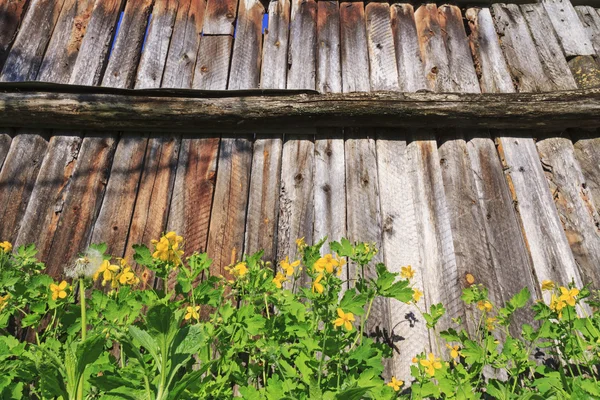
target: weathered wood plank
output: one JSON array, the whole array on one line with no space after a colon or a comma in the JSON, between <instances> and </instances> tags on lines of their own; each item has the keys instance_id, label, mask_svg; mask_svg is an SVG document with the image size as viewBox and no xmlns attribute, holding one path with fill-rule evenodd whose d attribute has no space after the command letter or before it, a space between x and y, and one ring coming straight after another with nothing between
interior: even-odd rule
<instances>
[{"instance_id":1,"label":"weathered wood plank","mask_svg":"<svg viewBox=\"0 0 600 400\"><path fill-rule=\"evenodd\" d=\"M289 39L287 89L314 89L316 84L316 56L317 34L317 2L314 0L292 0L292 7Z\"/></svg>"},{"instance_id":2,"label":"weathered wood plank","mask_svg":"<svg viewBox=\"0 0 600 400\"><path fill-rule=\"evenodd\" d=\"M85 85L97 85L100 83L106 64L107 55L110 49L120 11L124 0L106 0L102 1L96 1L92 13L78 56L72 71L69 83Z\"/></svg>"},{"instance_id":3,"label":"weathered wood plank","mask_svg":"<svg viewBox=\"0 0 600 400\"><path fill-rule=\"evenodd\" d=\"M37 80L59 83L68 83L69 79L77 58L81 44L86 32L87 26L89 22L94 4L94 0L66 0L63 6L41 65Z\"/></svg>"},{"instance_id":4,"label":"weathered wood plank","mask_svg":"<svg viewBox=\"0 0 600 400\"><path fill-rule=\"evenodd\" d=\"M400 91L414 92L428 88L425 81L424 72L415 22L413 6L410 4L393 4L391 7L391 14L392 30L393 30Z\"/></svg>"},{"instance_id":5,"label":"weathered wood plank","mask_svg":"<svg viewBox=\"0 0 600 400\"><path fill-rule=\"evenodd\" d=\"M5 159L10 149L12 138L10 134L12 132L9 130L4 130L0 131L0 172L1 170Z\"/></svg>"},{"instance_id":6,"label":"weathered wood plank","mask_svg":"<svg viewBox=\"0 0 600 400\"><path fill-rule=\"evenodd\" d=\"M64 0L32 0L24 17L20 28L11 50L7 57L0 75L0 81L28 81L35 80L36 78L49 41L51 37L62 8Z\"/></svg>"},{"instance_id":7,"label":"weathered wood plank","mask_svg":"<svg viewBox=\"0 0 600 400\"><path fill-rule=\"evenodd\" d=\"M585 180L587 189L595 205L600 204L600 166L598 162L600 158L600 137L598 137L597 131L586 131L578 130L575 132L574 145L575 155Z\"/></svg>"},{"instance_id":8,"label":"weathered wood plank","mask_svg":"<svg viewBox=\"0 0 600 400\"><path fill-rule=\"evenodd\" d=\"M261 58L262 50L262 21L264 13L264 8L259 0L246 0L240 3L236 33L236 40L234 41L230 72L228 89L232 90L243 89L258 88L260 79Z\"/></svg>"},{"instance_id":9,"label":"weathered wood plank","mask_svg":"<svg viewBox=\"0 0 600 400\"><path fill-rule=\"evenodd\" d=\"M200 39L200 43L192 87L195 89L214 90L222 90L226 88L229 68L229 62L231 55L232 37L227 35L225 36L204 36Z\"/></svg>"},{"instance_id":10,"label":"weathered wood plank","mask_svg":"<svg viewBox=\"0 0 600 400\"><path fill-rule=\"evenodd\" d=\"M340 6L341 36L341 59L343 75L343 93L360 92L366 92L370 91L370 82L368 74L365 72L369 70L369 62L366 38L366 29L364 11L364 6L362 2L342 2Z\"/></svg>"},{"instance_id":11,"label":"weathered wood plank","mask_svg":"<svg viewBox=\"0 0 600 400\"><path fill-rule=\"evenodd\" d=\"M201 34L203 29L204 15L206 7L206 0L180 0L178 9L162 81L162 87L173 88L191 88L195 63L197 56Z\"/></svg>"},{"instance_id":12,"label":"weathered wood plank","mask_svg":"<svg viewBox=\"0 0 600 400\"><path fill-rule=\"evenodd\" d=\"M26 207L48 145L46 138L36 133L31 134L23 131L14 137L0 173L0 205L0 237L11 242L16 238L22 218L26 210Z\"/></svg>"},{"instance_id":13,"label":"weathered wood plank","mask_svg":"<svg viewBox=\"0 0 600 400\"><path fill-rule=\"evenodd\" d=\"M317 21L317 74L316 87L318 91L323 93L334 92L338 93L342 91L341 67L340 52L340 16L339 5L337 1L320 1L318 4Z\"/></svg>"},{"instance_id":14,"label":"weathered wood plank","mask_svg":"<svg viewBox=\"0 0 600 400\"><path fill-rule=\"evenodd\" d=\"M233 35L234 31L234 25L238 9L238 0L207 0L206 10L204 20L204 35ZM247 0L241 0L242 3Z\"/></svg>"},{"instance_id":15,"label":"weathered wood plank","mask_svg":"<svg viewBox=\"0 0 600 400\"><path fill-rule=\"evenodd\" d=\"M440 27L438 16L438 10L435 4L426 4L419 7L414 15L419 40L419 44L424 67L424 72L428 88L433 91L444 92L448 92L453 90L451 79L449 73L448 63L445 46Z\"/></svg>"},{"instance_id":16,"label":"weathered wood plank","mask_svg":"<svg viewBox=\"0 0 600 400\"><path fill-rule=\"evenodd\" d=\"M590 6L576 6L575 9L582 23L583 27L595 50L596 55L600 57L600 14L597 10Z\"/></svg>"},{"instance_id":17,"label":"weathered wood plank","mask_svg":"<svg viewBox=\"0 0 600 400\"><path fill-rule=\"evenodd\" d=\"M3 66L15 38L29 0L16 0L14 1L3 1L0 5L0 69Z\"/></svg>"},{"instance_id":18,"label":"weathered wood plank","mask_svg":"<svg viewBox=\"0 0 600 400\"><path fill-rule=\"evenodd\" d=\"M289 31L288 27L290 18L291 8L289 0L270 1L268 12L268 29L264 32L261 77L260 88L286 89L287 84L287 70Z\"/></svg>"},{"instance_id":19,"label":"weathered wood plank","mask_svg":"<svg viewBox=\"0 0 600 400\"><path fill-rule=\"evenodd\" d=\"M101 86L128 88L132 87L140 58L143 42L150 13L152 9L153 0L129 0L125 8L119 31L108 61Z\"/></svg>"},{"instance_id":20,"label":"weathered wood plank","mask_svg":"<svg viewBox=\"0 0 600 400\"><path fill-rule=\"evenodd\" d=\"M367 37L370 65L370 82L371 90L399 90L398 74L395 51L394 39L392 30L389 5L384 3L369 3L366 7L365 13L366 15Z\"/></svg>"},{"instance_id":21,"label":"weathered wood plank","mask_svg":"<svg viewBox=\"0 0 600 400\"><path fill-rule=\"evenodd\" d=\"M590 55L594 55L594 48L582 25L574 8L570 0L540 0L544 7L551 22L554 27L560 43L565 54L569 58L575 56Z\"/></svg>"},{"instance_id":22,"label":"weathered wood plank","mask_svg":"<svg viewBox=\"0 0 600 400\"><path fill-rule=\"evenodd\" d=\"M140 89L149 88L156 88L161 86L162 79L170 44L178 8L178 2L175 0L164 0L158 2L152 11L152 17L147 32L145 45L144 45L137 69L137 77L135 83L135 87Z\"/></svg>"}]
</instances>

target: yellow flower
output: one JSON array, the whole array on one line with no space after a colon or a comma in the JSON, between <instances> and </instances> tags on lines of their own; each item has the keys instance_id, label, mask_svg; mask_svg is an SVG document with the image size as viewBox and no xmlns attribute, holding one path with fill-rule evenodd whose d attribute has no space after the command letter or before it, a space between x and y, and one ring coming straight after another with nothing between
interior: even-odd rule
<instances>
[{"instance_id":1,"label":"yellow flower","mask_svg":"<svg viewBox=\"0 0 600 400\"><path fill-rule=\"evenodd\" d=\"M183 239L181 236L177 236L176 233L171 231L162 236L159 241L152 239L152 243L155 247L155 251L151 256L162 261L170 263L175 267L179 266L181 263L181 258L184 253L181 249L183 243Z\"/></svg>"},{"instance_id":2,"label":"yellow flower","mask_svg":"<svg viewBox=\"0 0 600 400\"><path fill-rule=\"evenodd\" d=\"M281 289L282 287L282 283L286 281L287 280L285 276L282 273L278 272L273 280L272 280L275 284L277 288Z\"/></svg>"},{"instance_id":3,"label":"yellow flower","mask_svg":"<svg viewBox=\"0 0 600 400\"><path fill-rule=\"evenodd\" d=\"M130 266L125 266L122 270L117 276L116 278L122 286L123 285L127 284L131 285L134 285L138 283L139 283L139 278L136 277Z\"/></svg>"},{"instance_id":4,"label":"yellow flower","mask_svg":"<svg viewBox=\"0 0 600 400\"><path fill-rule=\"evenodd\" d=\"M437 369L441 369L442 365L439 358L435 358L435 357L433 353L429 353L428 359L420 360L420 364L426 368L426 371L428 375L433 376L435 375L435 370Z\"/></svg>"},{"instance_id":5,"label":"yellow flower","mask_svg":"<svg viewBox=\"0 0 600 400\"><path fill-rule=\"evenodd\" d=\"M355 318L353 314L349 312L348 313L344 313L344 312L341 308L337 308L337 311L338 317L334 322L335 327L341 327L342 325L347 329L345 330L351 331L352 329L352 324L355 320Z\"/></svg>"},{"instance_id":6,"label":"yellow flower","mask_svg":"<svg viewBox=\"0 0 600 400\"><path fill-rule=\"evenodd\" d=\"M479 310L487 312L491 312L493 308L492 304L489 301L485 300L480 300L479 302L478 300L477 306Z\"/></svg>"},{"instance_id":7,"label":"yellow flower","mask_svg":"<svg viewBox=\"0 0 600 400\"><path fill-rule=\"evenodd\" d=\"M0 296L0 311L2 311L6 306L11 295L9 293L4 296Z\"/></svg>"},{"instance_id":8,"label":"yellow flower","mask_svg":"<svg viewBox=\"0 0 600 400\"><path fill-rule=\"evenodd\" d=\"M1 250L6 253L10 253L12 251L12 247L13 248L11 243L7 241L3 241L5 242L0 242L0 250Z\"/></svg>"},{"instance_id":9,"label":"yellow flower","mask_svg":"<svg viewBox=\"0 0 600 400\"><path fill-rule=\"evenodd\" d=\"M248 271L247 264L244 262L238 262L231 270L232 274L236 277L240 278L246 275Z\"/></svg>"},{"instance_id":10,"label":"yellow flower","mask_svg":"<svg viewBox=\"0 0 600 400\"><path fill-rule=\"evenodd\" d=\"M418 359L417 357L413 357L411 361L413 363L418 363Z\"/></svg>"},{"instance_id":11,"label":"yellow flower","mask_svg":"<svg viewBox=\"0 0 600 400\"><path fill-rule=\"evenodd\" d=\"M489 331L493 331L495 328L495 323L497 319L498 318L488 317L486 320L486 329Z\"/></svg>"},{"instance_id":12,"label":"yellow flower","mask_svg":"<svg viewBox=\"0 0 600 400\"><path fill-rule=\"evenodd\" d=\"M189 319L193 318L197 320L199 319L199 314L200 306L194 306L196 307L188 306L186 309L185 320L189 320Z\"/></svg>"},{"instance_id":13,"label":"yellow flower","mask_svg":"<svg viewBox=\"0 0 600 400\"><path fill-rule=\"evenodd\" d=\"M281 261L280 264L281 267L285 272L287 276L292 276L294 273L294 269L300 264L300 260L297 260L291 263L289 261L289 256L286 256L286 259Z\"/></svg>"},{"instance_id":14,"label":"yellow flower","mask_svg":"<svg viewBox=\"0 0 600 400\"><path fill-rule=\"evenodd\" d=\"M468 273L465 276L465 278L468 284L471 285L475 282L475 278L472 274Z\"/></svg>"},{"instance_id":15,"label":"yellow flower","mask_svg":"<svg viewBox=\"0 0 600 400\"><path fill-rule=\"evenodd\" d=\"M394 376L393 378L392 376L391 381L386 385L391 387L395 390L393 391L399 391L404 382L400 380L397 380Z\"/></svg>"},{"instance_id":16,"label":"yellow flower","mask_svg":"<svg viewBox=\"0 0 600 400\"><path fill-rule=\"evenodd\" d=\"M314 293L315 291L319 293L320 294L322 294L324 290L324 286L319 282L323 279L323 275L321 274L317 276L317 277L314 281L312 287L312 292Z\"/></svg>"},{"instance_id":17,"label":"yellow flower","mask_svg":"<svg viewBox=\"0 0 600 400\"><path fill-rule=\"evenodd\" d=\"M104 260L94 275L92 280L96 281L102 273L102 285L104 286L107 282L111 282L115 277L119 270L119 267L116 265L111 265L108 260Z\"/></svg>"},{"instance_id":18,"label":"yellow flower","mask_svg":"<svg viewBox=\"0 0 600 400\"><path fill-rule=\"evenodd\" d=\"M450 348L450 354L452 358L457 358L461 355L463 355L460 353L460 349L459 345L456 345L452 346L448 344L446 344L446 346L449 350Z\"/></svg>"},{"instance_id":19,"label":"yellow flower","mask_svg":"<svg viewBox=\"0 0 600 400\"><path fill-rule=\"evenodd\" d=\"M417 303L423 294L423 292L416 288L413 288L413 299L415 303Z\"/></svg>"},{"instance_id":20,"label":"yellow flower","mask_svg":"<svg viewBox=\"0 0 600 400\"><path fill-rule=\"evenodd\" d=\"M54 283L50 284L50 289L52 293L52 300L63 299L67 297L66 287L67 289L67 282L63 280L59 285L54 284Z\"/></svg>"},{"instance_id":21,"label":"yellow flower","mask_svg":"<svg viewBox=\"0 0 600 400\"><path fill-rule=\"evenodd\" d=\"M407 279L410 279L414 277L415 273L415 272L409 264L408 266L402 267L401 270L401 276Z\"/></svg>"},{"instance_id":22,"label":"yellow flower","mask_svg":"<svg viewBox=\"0 0 600 400\"><path fill-rule=\"evenodd\" d=\"M302 238L296 239L296 241L295 242L299 250L300 249L304 249L302 248L306 247L305 239L303 236Z\"/></svg>"},{"instance_id":23,"label":"yellow flower","mask_svg":"<svg viewBox=\"0 0 600 400\"><path fill-rule=\"evenodd\" d=\"M562 299L562 295L560 298L558 297L554 294L551 295L550 307L552 310L558 313L558 317L561 318L562 316L562 311L565 306L566 306L566 302Z\"/></svg>"},{"instance_id":24,"label":"yellow flower","mask_svg":"<svg viewBox=\"0 0 600 400\"><path fill-rule=\"evenodd\" d=\"M340 266L340 262L337 258L336 260L331 254L327 254L323 257L322 257L315 262L314 267L315 271L321 273L325 271L331 275L337 269L338 275L341 273L341 269L337 268Z\"/></svg>"},{"instance_id":25,"label":"yellow flower","mask_svg":"<svg viewBox=\"0 0 600 400\"><path fill-rule=\"evenodd\" d=\"M549 291L553 289L554 289L555 285L553 281L549 280L543 280L542 283L541 287L543 291Z\"/></svg>"},{"instance_id":26,"label":"yellow flower","mask_svg":"<svg viewBox=\"0 0 600 400\"><path fill-rule=\"evenodd\" d=\"M559 299L567 304L571 306L575 306L576 304L576 297L579 293L580 292L577 288L569 289L565 287L560 287L561 294Z\"/></svg>"}]
</instances>

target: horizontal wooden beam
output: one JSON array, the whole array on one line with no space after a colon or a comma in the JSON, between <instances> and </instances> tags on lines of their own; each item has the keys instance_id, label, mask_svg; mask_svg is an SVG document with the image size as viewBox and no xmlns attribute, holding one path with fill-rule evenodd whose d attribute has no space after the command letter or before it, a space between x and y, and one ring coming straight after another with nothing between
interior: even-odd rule
<instances>
[{"instance_id":1,"label":"horizontal wooden beam","mask_svg":"<svg viewBox=\"0 0 600 400\"><path fill-rule=\"evenodd\" d=\"M340 127L347 126L433 128L459 127L464 128L530 129L600 128L600 89L586 90L540 93L494 94L457 94L424 92L412 93L383 92L339 94L303 94L255 95L209 98L193 97L193 92L186 92L185 96L168 93L137 94L135 90L119 93L93 93L33 92L0 91L0 127L62 128L92 130L210 132L293 132L299 129L318 127Z\"/></svg>"}]
</instances>

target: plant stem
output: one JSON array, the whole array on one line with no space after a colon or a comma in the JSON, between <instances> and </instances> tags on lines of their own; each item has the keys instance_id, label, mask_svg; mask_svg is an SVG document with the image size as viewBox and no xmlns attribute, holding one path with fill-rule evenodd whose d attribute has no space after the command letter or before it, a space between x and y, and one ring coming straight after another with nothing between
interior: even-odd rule
<instances>
[{"instance_id":1,"label":"plant stem","mask_svg":"<svg viewBox=\"0 0 600 400\"><path fill-rule=\"evenodd\" d=\"M328 326L329 325L325 324L324 330L323 345L322 343L321 357L319 367L318 387L320 388L321 381L322 375L322 369L325 356L324 350L325 350L326 341L327 337Z\"/></svg>"},{"instance_id":2,"label":"plant stem","mask_svg":"<svg viewBox=\"0 0 600 400\"><path fill-rule=\"evenodd\" d=\"M86 340L87 332L86 309L85 286L84 278L81 277L79 280L79 284L81 316L81 340L82 342ZM77 397L78 400L83 400L84 384L84 376L83 373L78 384Z\"/></svg>"}]
</instances>

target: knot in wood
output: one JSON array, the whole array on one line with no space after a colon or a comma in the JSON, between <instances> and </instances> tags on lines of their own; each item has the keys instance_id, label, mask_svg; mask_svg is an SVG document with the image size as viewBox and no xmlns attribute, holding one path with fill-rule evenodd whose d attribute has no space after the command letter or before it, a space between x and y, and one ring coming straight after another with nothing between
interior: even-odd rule
<instances>
[{"instance_id":1,"label":"knot in wood","mask_svg":"<svg viewBox=\"0 0 600 400\"><path fill-rule=\"evenodd\" d=\"M204 72L204 73L208 71L208 67L206 66L202 66L200 70L202 71L200 72Z\"/></svg>"},{"instance_id":2,"label":"knot in wood","mask_svg":"<svg viewBox=\"0 0 600 400\"><path fill-rule=\"evenodd\" d=\"M439 67L435 66L431 68L431 73L436 74L438 73L438 68Z\"/></svg>"},{"instance_id":3,"label":"knot in wood","mask_svg":"<svg viewBox=\"0 0 600 400\"><path fill-rule=\"evenodd\" d=\"M329 184L324 184L322 187L323 192L328 193L329 193L331 189Z\"/></svg>"},{"instance_id":4,"label":"knot in wood","mask_svg":"<svg viewBox=\"0 0 600 400\"><path fill-rule=\"evenodd\" d=\"M234 14L232 12L228 12L226 15L227 18L230 19L234 18Z\"/></svg>"},{"instance_id":5,"label":"knot in wood","mask_svg":"<svg viewBox=\"0 0 600 400\"><path fill-rule=\"evenodd\" d=\"M294 181L297 183L299 183L303 181L303 175L301 173L297 173L294 177Z\"/></svg>"}]
</instances>

